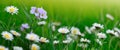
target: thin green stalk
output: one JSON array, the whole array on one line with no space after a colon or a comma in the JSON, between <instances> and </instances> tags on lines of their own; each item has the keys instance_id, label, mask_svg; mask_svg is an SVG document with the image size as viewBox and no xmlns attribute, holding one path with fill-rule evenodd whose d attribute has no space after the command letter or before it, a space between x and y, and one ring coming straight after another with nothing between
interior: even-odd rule
<instances>
[{"instance_id":1,"label":"thin green stalk","mask_svg":"<svg viewBox=\"0 0 120 50\"><path fill-rule=\"evenodd\" d=\"M112 37L109 42L109 50L110 50L111 45L114 38L115 37Z\"/></svg>"},{"instance_id":2,"label":"thin green stalk","mask_svg":"<svg viewBox=\"0 0 120 50\"><path fill-rule=\"evenodd\" d=\"M119 44L119 42L117 42L116 46L115 44L115 49L113 50L117 50L117 48Z\"/></svg>"},{"instance_id":3,"label":"thin green stalk","mask_svg":"<svg viewBox=\"0 0 120 50\"><path fill-rule=\"evenodd\" d=\"M84 48L83 46L83 50L86 50L85 46Z\"/></svg>"},{"instance_id":4,"label":"thin green stalk","mask_svg":"<svg viewBox=\"0 0 120 50\"><path fill-rule=\"evenodd\" d=\"M77 50L78 46L78 44L77 46L78 42L77 40L76 49Z\"/></svg>"}]
</instances>

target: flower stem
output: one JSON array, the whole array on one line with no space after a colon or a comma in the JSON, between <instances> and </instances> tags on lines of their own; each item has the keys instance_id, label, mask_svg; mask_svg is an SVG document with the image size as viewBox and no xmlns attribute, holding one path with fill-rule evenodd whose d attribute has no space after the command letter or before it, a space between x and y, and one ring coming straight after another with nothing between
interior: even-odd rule
<instances>
[{"instance_id":1,"label":"flower stem","mask_svg":"<svg viewBox=\"0 0 120 50\"><path fill-rule=\"evenodd\" d=\"M115 44L115 49L113 50L117 50L117 45L118 47L119 43L118 41L116 45Z\"/></svg>"},{"instance_id":2,"label":"flower stem","mask_svg":"<svg viewBox=\"0 0 120 50\"><path fill-rule=\"evenodd\" d=\"M115 37L112 37L109 42L109 50L110 50L111 44L114 38Z\"/></svg>"}]
</instances>

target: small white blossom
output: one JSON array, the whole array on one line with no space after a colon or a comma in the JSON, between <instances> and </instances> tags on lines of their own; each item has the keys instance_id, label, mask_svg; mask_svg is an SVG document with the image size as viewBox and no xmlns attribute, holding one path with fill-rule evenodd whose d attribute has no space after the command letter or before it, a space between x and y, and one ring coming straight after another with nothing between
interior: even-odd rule
<instances>
[{"instance_id":1,"label":"small white blossom","mask_svg":"<svg viewBox=\"0 0 120 50\"><path fill-rule=\"evenodd\" d=\"M59 28L58 31L59 33L66 34L69 32L70 32L68 28L64 27L63 28Z\"/></svg>"},{"instance_id":2,"label":"small white blossom","mask_svg":"<svg viewBox=\"0 0 120 50\"><path fill-rule=\"evenodd\" d=\"M113 29L120 34L120 29L119 29L116 27Z\"/></svg>"},{"instance_id":3,"label":"small white blossom","mask_svg":"<svg viewBox=\"0 0 120 50\"><path fill-rule=\"evenodd\" d=\"M33 33L30 33L26 35L26 39L37 42L39 42L39 36Z\"/></svg>"},{"instance_id":4,"label":"small white blossom","mask_svg":"<svg viewBox=\"0 0 120 50\"><path fill-rule=\"evenodd\" d=\"M14 35L17 36L21 36L21 34L13 30L9 31Z\"/></svg>"},{"instance_id":5,"label":"small white blossom","mask_svg":"<svg viewBox=\"0 0 120 50\"><path fill-rule=\"evenodd\" d=\"M72 41L68 40L63 40L63 43L66 44L70 43Z\"/></svg>"},{"instance_id":6,"label":"small white blossom","mask_svg":"<svg viewBox=\"0 0 120 50\"><path fill-rule=\"evenodd\" d=\"M48 41L47 38L41 37L40 40L40 42L47 43L49 43L49 39Z\"/></svg>"},{"instance_id":7,"label":"small white blossom","mask_svg":"<svg viewBox=\"0 0 120 50\"><path fill-rule=\"evenodd\" d=\"M23 48L18 46L14 46L13 49L14 50L23 50Z\"/></svg>"},{"instance_id":8,"label":"small white blossom","mask_svg":"<svg viewBox=\"0 0 120 50\"><path fill-rule=\"evenodd\" d=\"M90 40L89 40L85 38L81 38L80 41L80 42L85 43L90 43Z\"/></svg>"},{"instance_id":9,"label":"small white blossom","mask_svg":"<svg viewBox=\"0 0 120 50\"><path fill-rule=\"evenodd\" d=\"M1 36L7 40L13 41L12 40L14 39L12 34L6 31L3 31L1 34L3 35Z\"/></svg>"},{"instance_id":10,"label":"small white blossom","mask_svg":"<svg viewBox=\"0 0 120 50\"><path fill-rule=\"evenodd\" d=\"M58 40L54 40L53 43L54 44L58 44L60 42Z\"/></svg>"},{"instance_id":11,"label":"small white blossom","mask_svg":"<svg viewBox=\"0 0 120 50\"><path fill-rule=\"evenodd\" d=\"M36 44L32 44L30 48L32 49L30 50L40 50L40 47Z\"/></svg>"},{"instance_id":12,"label":"small white blossom","mask_svg":"<svg viewBox=\"0 0 120 50\"><path fill-rule=\"evenodd\" d=\"M46 23L46 21L42 21L38 22L38 25L45 25Z\"/></svg>"},{"instance_id":13,"label":"small white blossom","mask_svg":"<svg viewBox=\"0 0 120 50\"><path fill-rule=\"evenodd\" d=\"M71 30L71 34L76 35L80 35L81 33L78 28L74 27L72 27Z\"/></svg>"},{"instance_id":14,"label":"small white blossom","mask_svg":"<svg viewBox=\"0 0 120 50\"><path fill-rule=\"evenodd\" d=\"M106 14L106 17L111 20L114 20L114 17L112 15L108 14Z\"/></svg>"},{"instance_id":15,"label":"small white blossom","mask_svg":"<svg viewBox=\"0 0 120 50\"><path fill-rule=\"evenodd\" d=\"M113 35L117 37L119 37L119 34L113 30L110 30L110 29L105 32L112 35Z\"/></svg>"},{"instance_id":16,"label":"small white blossom","mask_svg":"<svg viewBox=\"0 0 120 50\"><path fill-rule=\"evenodd\" d=\"M17 14L19 9L17 7L11 6L6 7L5 9L7 12L13 14L11 15L16 14Z\"/></svg>"},{"instance_id":17,"label":"small white blossom","mask_svg":"<svg viewBox=\"0 0 120 50\"><path fill-rule=\"evenodd\" d=\"M0 45L0 50L9 50L9 49L5 47Z\"/></svg>"},{"instance_id":18,"label":"small white blossom","mask_svg":"<svg viewBox=\"0 0 120 50\"><path fill-rule=\"evenodd\" d=\"M102 25L98 23L94 23L92 27L89 29L92 31L100 29L104 29L104 25Z\"/></svg>"},{"instance_id":19,"label":"small white blossom","mask_svg":"<svg viewBox=\"0 0 120 50\"><path fill-rule=\"evenodd\" d=\"M88 28L90 27L85 26L85 30L90 34L92 33L90 29Z\"/></svg>"},{"instance_id":20,"label":"small white blossom","mask_svg":"<svg viewBox=\"0 0 120 50\"><path fill-rule=\"evenodd\" d=\"M78 35L80 36L84 36L84 34L82 34L78 28L74 27L73 27L69 30L72 32L68 35L75 39L77 39Z\"/></svg>"},{"instance_id":21,"label":"small white blossom","mask_svg":"<svg viewBox=\"0 0 120 50\"><path fill-rule=\"evenodd\" d=\"M105 39L103 38L107 38L106 34L102 33L99 33L97 34L98 38Z\"/></svg>"}]
</instances>

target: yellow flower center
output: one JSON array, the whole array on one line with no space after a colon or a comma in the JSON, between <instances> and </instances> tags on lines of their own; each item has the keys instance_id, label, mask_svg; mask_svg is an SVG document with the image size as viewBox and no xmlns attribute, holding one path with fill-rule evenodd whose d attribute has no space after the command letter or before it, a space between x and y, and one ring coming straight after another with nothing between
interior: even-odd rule
<instances>
[{"instance_id":1,"label":"yellow flower center","mask_svg":"<svg viewBox=\"0 0 120 50\"><path fill-rule=\"evenodd\" d=\"M14 12L15 8L10 8L10 12Z\"/></svg>"},{"instance_id":2,"label":"yellow flower center","mask_svg":"<svg viewBox=\"0 0 120 50\"><path fill-rule=\"evenodd\" d=\"M73 34L76 34L77 32L77 30L73 30Z\"/></svg>"},{"instance_id":3,"label":"yellow flower center","mask_svg":"<svg viewBox=\"0 0 120 50\"><path fill-rule=\"evenodd\" d=\"M63 33L65 33L65 30L60 31Z\"/></svg>"},{"instance_id":4,"label":"yellow flower center","mask_svg":"<svg viewBox=\"0 0 120 50\"><path fill-rule=\"evenodd\" d=\"M37 50L37 47L36 46L32 46L32 50Z\"/></svg>"},{"instance_id":5,"label":"yellow flower center","mask_svg":"<svg viewBox=\"0 0 120 50\"><path fill-rule=\"evenodd\" d=\"M4 47L0 47L0 50L5 50L5 48Z\"/></svg>"},{"instance_id":6,"label":"yellow flower center","mask_svg":"<svg viewBox=\"0 0 120 50\"><path fill-rule=\"evenodd\" d=\"M5 38L10 39L10 38L9 34L5 34L5 36L4 34Z\"/></svg>"},{"instance_id":7,"label":"yellow flower center","mask_svg":"<svg viewBox=\"0 0 120 50\"><path fill-rule=\"evenodd\" d=\"M44 38L40 40L42 41L40 42L45 42L46 40L46 38Z\"/></svg>"},{"instance_id":8,"label":"yellow flower center","mask_svg":"<svg viewBox=\"0 0 120 50\"><path fill-rule=\"evenodd\" d=\"M14 35L17 35L17 32L13 32Z\"/></svg>"},{"instance_id":9,"label":"yellow flower center","mask_svg":"<svg viewBox=\"0 0 120 50\"><path fill-rule=\"evenodd\" d=\"M34 36L31 36L30 39L33 40L34 40Z\"/></svg>"}]
</instances>

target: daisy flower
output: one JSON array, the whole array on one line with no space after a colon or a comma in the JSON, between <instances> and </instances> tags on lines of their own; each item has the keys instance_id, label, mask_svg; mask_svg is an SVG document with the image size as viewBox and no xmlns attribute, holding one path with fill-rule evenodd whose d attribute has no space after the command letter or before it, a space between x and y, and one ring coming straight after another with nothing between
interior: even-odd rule
<instances>
[{"instance_id":1,"label":"daisy flower","mask_svg":"<svg viewBox=\"0 0 120 50\"><path fill-rule=\"evenodd\" d=\"M38 40L43 43L48 43L50 41L46 39L48 38L46 38L42 37Z\"/></svg>"},{"instance_id":2,"label":"daisy flower","mask_svg":"<svg viewBox=\"0 0 120 50\"><path fill-rule=\"evenodd\" d=\"M32 44L30 48L32 49L30 50L40 50L40 49L39 45L35 44Z\"/></svg>"},{"instance_id":3,"label":"daisy flower","mask_svg":"<svg viewBox=\"0 0 120 50\"><path fill-rule=\"evenodd\" d=\"M80 41L80 42L85 43L90 43L90 40L89 40L85 38L81 38Z\"/></svg>"},{"instance_id":4,"label":"daisy flower","mask_svg":"<svg viewBox=\"0 0 120 50\"><path fill-rule=\"evenodd\" d=\"M6 31L3 31L1 34L3 35L1 36L7 40L13 41L12 40L14 39L12 34Z\"/></svg>"},{"instance_id":5,"label":"daisy flower","mask_svg":"<svg viewBox=\"0 0 120 50\"><path fill-rule=\"evenodd\" d=\"M108 14L106 14L106 17L111 20L114 20L114 17L112 15Z\"/></svg>"},{"instance_id":6,"label":"daisy flower","mask_svg":"<svg viewBox=\"0 0 120 50\"><path fill-rule=\"evenodd\" d=\"M119 37L119 34L113 30L110 30L110 29L105 32L112 35L113 35L117 37Z\"/></svg>"},{"instance_id":7,"label":"daisy flower","mask_svg":"<svg viewBox=\"0 0 120 50\"><path fill-rule=\"evenodd\" d=\"M82 34L81 33L78 28L74 27L72 27L71 30L71 34L76 35Z\"/></svg>"},{"instance_id":8,"label":"daisy flower","mask_svg":"<svg viewBox=\"0 0 120 50\"><path fill-rule=\"evenodd\" d=\"M107 38L106 34L103 33L99 33L97 34L98 38L103 39Z\"/></svg>"},{"instance_id":9,"label":"daisy flower","mask_svg":"<svg viewBox=\"0 0 120 50\"><path fill-rule=\"evenodd\" d=\"M66 44L70 43L72 41L68 40L63 40L63 43Z\"/></svg>"},{"instance_id":10,"label":"daisy flower","mask_svg":"<svg viewBox=\"0 0 120 50\"><path fill-rule=\"evenodd\" d=\"M23 50L23 48L18 46L14 46L13 49L14 50Z\"/></svg>"},{"instance_id":11,"label":"daisy flower","mask_svg":"<svg viewBox=\"0 0 120 50\"><path fill-rule=\"evenodd\" d=\"M58 44L60 42L58 40L54 40L53 43L54 44Z\"/></svg>"},{"instance_id":12,"label":"daisy flower","mask_svg":"<svg viewBox=\"0 0 120 50\"><path fill-rule=\"evenodd\" d=\"M42 21L38 22L38 25L45 25L46 23L46 21Z\"/></svg>"},{"instance_id":13,"label":"daisy flower","mask_svg":"<svg viewBox=\"0 0 120 50\"><path fill-rule=\"evenodd\" d=\"M89 27L85 26L85 30L90 34L92 33Z\"/></svg>"},{"instance_id":14,"label":"daisy flower","mask_svg":"<svg viewBox=\"0 0 120 50\"><path fill-rule=\"evenodd\" d=\"M9 49L5 47L0 45L0 50L9 50Z\"/></svg>"},{"instance_id":15,"label":"daisy flower","mask_svg":"<svg viewBox=\"0 0 120 50\"><path fill-rule=\"evenodd\" d=\"M21 34L13 30L9 31L14 35L17 36L21 36Z\"/></svg>"},{"instance_id":16,"label":"daisy flower","mask_svg":"<svg viewBox=\"0 0 120 50\"><path fill-rule=\"evenodd\" d=\"M114 29L114 30L119 33L120 33L120 28L119 30L116 26Z\"/></svg>"},{"instance_id":17,"label":"daisy flower","mask_svg":"<svg viewBox=\"0 0 120 50\"><path fill-rule=\"evenodd\" d=\"M65 27L61 28L59 28L58 31L59 33L66 34L70 32L69 29L68 29Z\"/></svg>"},{"instance_id":18,"label":"daisy flower","mask_svg":"<svg viewBox=\"0 0 120 50\"><path fill-rule=\"evenodd\" d=\"M95 30L104 29L104 26L98 23L94 23L92 27L89 29L93 31Z\"/></svg>"},{"instance_id":19,"label":"daisy flower","mask_svg":"<svg viewBox=\"0 0 120 50\"><path fill-rule=\"evenodd\" d=\"M39 36L33 33L30 33L26 35L26 39L37 42L39 42Z\"/></svg>"},{"instance_id":20,"label":"daisy flower","mask_svg":"<svg viewBox=\"0 0 120 50\"><path fill-rule=\"evenodd\" d=\"M13 6L9 6L5 8L5 12L6 10L7 12L13 14L11 15L16 14L17 14L19 9L17 7Z\"/></svg>"}]
</instances>

